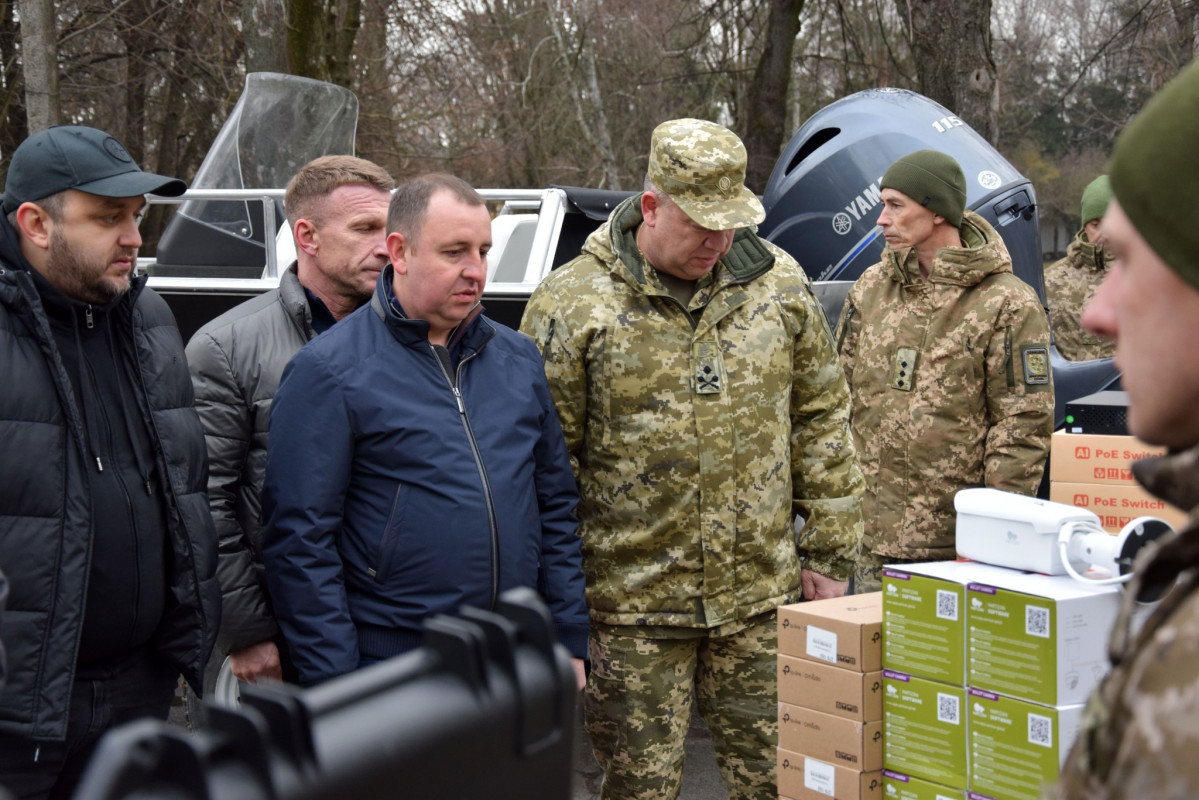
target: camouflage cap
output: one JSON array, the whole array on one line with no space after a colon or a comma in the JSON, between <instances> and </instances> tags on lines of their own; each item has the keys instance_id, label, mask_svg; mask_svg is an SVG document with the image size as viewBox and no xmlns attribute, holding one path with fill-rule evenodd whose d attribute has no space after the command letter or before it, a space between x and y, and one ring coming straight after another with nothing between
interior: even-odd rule
<instances>
[{"instance_id":1,"label":"camouflage cap","mask_svg":"<svg viewBox=\"0 0 1199 800\"><path fill-rule=\"evenodd\" d=\"M669 196L695 223L709 230L727 230L755 225L764 219L765 212L758 198L743 185L748 157L743 143L732 131L710 122L696 119L678 119L662 123L653 131L648 166L648 180Z\"/></svg>"}]
</instances>

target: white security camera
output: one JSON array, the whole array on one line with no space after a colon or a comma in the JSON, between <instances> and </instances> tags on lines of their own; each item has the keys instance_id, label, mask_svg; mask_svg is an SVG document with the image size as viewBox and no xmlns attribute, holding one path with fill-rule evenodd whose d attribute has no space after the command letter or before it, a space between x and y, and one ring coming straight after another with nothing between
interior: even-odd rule
<instances>
[{"instance_id":1,"label":"white security camera","mask_svg":"<svg viewBox=\"0 0 1199 800\"><path fill-rule=\"evenodd\" d=\"M1140 517L1131 521L1115 536L1104 530L1097 515L1085 509L990 488L972 488L958 491L954 503L957 511L956 548L959 555L973 560L1016 569L1051 575L1067 574L1077 580L1099 584L1122 583L1130 579L1136 555L1143 546L1174 529L1167 523L1154 517ZM1103 570L1109 577L1083 577L1092 569Z\"/></svg>"}]
</instances>

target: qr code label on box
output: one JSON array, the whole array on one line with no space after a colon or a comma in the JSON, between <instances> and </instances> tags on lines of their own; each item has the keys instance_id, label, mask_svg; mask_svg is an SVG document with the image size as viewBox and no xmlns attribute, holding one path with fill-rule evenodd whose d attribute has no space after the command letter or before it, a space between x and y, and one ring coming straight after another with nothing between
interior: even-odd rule
<instances>
[{"instance_id":1,"label":"qr code label on box","mask_svg":"<svg viewBox=\"0 0 1199 800\"><path fill-rule=\"evenodd\" d=\"M1030 713L1028 717L1028 739L1030 743L1046 747L1053 747L1052 720L1048 717Z\"/></svg>"},{"instance_id":2,"label":"qr code label on box","mask_svg":"<svg viewBox=\"0 0 1199 800\"><path fill-rule=\"evenodd\" d=\"M959 698L953 695L938 693L937 698L937 721L955 725L959 724L960 706Z\"/></svg>"},{"instance_id":3,"label":"qr code label on box","mask_svg":"<svg viewBox=\"0 0 1199 800\"><path fill-rule=\"evenodd\" d=\"M957 594L951 591L937 590L936 597L936 614L937 618L953 621L958 621L958 598Z\"/></svg>"},{"instance_id":4,"label":"qr code label on box","mask_svg":"<svg viewBox=\"0 0 1199 800\"><path fill-rule=\"evenodd\" d=\"M1026 620L1025 631L1026 635L1048 638L1050 637L1050 616L1049 609L1043 607L1031 606L1026 606Z\"/></svg>"}]
</instances>

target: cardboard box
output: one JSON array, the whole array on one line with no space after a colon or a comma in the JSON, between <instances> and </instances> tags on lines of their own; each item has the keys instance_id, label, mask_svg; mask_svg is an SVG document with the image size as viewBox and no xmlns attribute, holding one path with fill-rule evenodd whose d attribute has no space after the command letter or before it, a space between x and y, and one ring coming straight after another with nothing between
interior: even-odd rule
<instances>
[{"instance_id":1,"label":"cardboard box","mask_svg":"<svg viewBox=\"0 0 1199 800\"><path fill-rule=\"evenodd\" d=\"M778 610L778 645L780 654L822 662L861 672L879 671L882 665L882 592L874 592L782 606Z\"/></svg>"},{"instance_id":2,"label":"cardboard box","mask_svg":"<svg viewBox=\"0 0 1199 800\"><path fill-rule=\"evenodd\" d=\"M1049 706L1067 705L1085 702L1108 668L1107 641L1120 607L1121 595L1115 586L1086 585L1066 576L1049 576L1006 569L967 585L967 630L968 634L967 681L968 686Z\"/></svg>"},{"instance_id":3,"label":"cardboard box","mask_svg":"<svg viewBox=\"0 0 1199 800\"><path fill-rule=\"evenodd\" d=\"M1084 434L1073 434L1060 430L1052 434L1049 470L1051 481L1071 483L1085 483L1119 485L1135 485L1130 468L1133 461L1165 454L1165 447L1149 445L1131 436Z\"/></svg>"},{"instance_id":4,"label":"cardboard box","mask_svg":"<svg viewBox=\"0 0 1199 800\"><path fill-rule=\"evenodd\" d=\"M787 703L779 703L778 747L858 771L873 771L883 768L883 724L881 719L862 722L844 718Z\"/></svg>"},{"instance_id":5,"label":"cardboard box","mask_svg":"<svg viewBox=\"0 0 1199 800\"><path fill-rule=\"evenodd\" d=\"M1158 517L1179 531L1186 523L1187 514L1148 493L1138 485L1122 485L1075 483L1052 481L1049 500L1088 509L1098 515L1104 528L1112 533L1117 533L1134 518L1145 516Z\"/></svg>"},{"instance_id":6,"label":"cardboard box","mask_svg":"<svg viewBox=\"0 0 1199 800\"><path fill-rule=\"evenodd\" d=\"M779 795L794 800L882 800L882 770L860 772L779 748L777 752L777 786Z\"/></svg>"},{"instance_id":7,"label":"cardboard box","mask_svg":"<svg viewBox=\"0 0 1199 800\"><path fill-rule=\"evenodd\" d=\"M882 693L881 672L859 673L820 663L781 654L778 658L778 701L800 706L842 718L861 721L882 719Z\"/></svg>"},{"instance_id":8,"label":"cardboard box","mask_svg":"<svg viewBox=\"0 0 1199 800\"><path fill-rule=\"evenodd\" d=\"M884 631L883 668L961 686L966 686L965 643L965 587L967 583L985 579L993 574L1007 572L1003 568L971 562L944 561L884 568L882 582Z\"/></svg>"},{"instance_id":9,"label":"cardboard box","mask_svg":"<svg viewBox=\"0 0 1199 800\"><path fill-rule=\"evenodd\" d=\"M969 762L970 789L981 794L1005 800L1039 800L1043 783L1055 781L1077 735L1084 705L1043 706L971 688L969 695Z\"/></svg>"},{"instance_id":10,"label":"cardboard box","mask_svg":"<svg viewBox=\"0 0 1199 800\"><path fill-rule=\"evenodd\" d=\"M884 708L884 768L959 789L967 789L966 690L962 687L928 680L885 669L883 674Z\"/></svg>"},{"instance_id":11,"label":"cardboard box","mask_svg":"<svg viewBox=\"0 0 1199 800\"><path fill-rule=\"evenodd\" d=\"M964 790L947 787L891 770L883 769L883 800L965 800L966 795Z\"/></svg>"}]
</instances>

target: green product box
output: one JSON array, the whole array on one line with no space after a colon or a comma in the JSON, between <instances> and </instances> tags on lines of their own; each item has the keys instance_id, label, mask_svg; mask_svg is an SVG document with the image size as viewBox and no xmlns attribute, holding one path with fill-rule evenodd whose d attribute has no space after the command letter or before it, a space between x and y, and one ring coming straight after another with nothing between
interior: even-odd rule
<instances>
[{"instance_id":1,"label":"green product box","mask_svg":"<svg viewBox=\"0 0 1199 800\"><path fill-rule=\"evenodd\" d=\"M1120 594L1114 586L1087 586L1067 576L1051 576L1007 570L1002 574L967 584L967 685L1048 706L1063 706L1085 702L1108 668L1106 643L1120 606Z\"/></svg>"},{"instance_id":2,"label":"green product box","mask_svg":"<svg viewBox=\"0 0 1199 800\"><path fill-rule=\"evenodd\" d=\"M970 790L979 794L1004 800L1040 800L1043 784L1054 781L1077 735L1084 705L1044 706L977 689L971 687L968 698Z\"/></svg>"},{"instance_id":3,"label":"green product box","mask_svg":"<svg viewBox=\"0 0 1199 800\"><path fill-rule=\"evenodd\" d=\"M883 770L883 800L965 800L966 793L962 790L943 786L908 775L890 770Z\"/></svg>"},{"instance_id":4,"label":"green product box","mask_svg":"<svg viewBox=\"0 0 1199 800\"><path fill-rule=\"evenodd\" d=\"M1008 571L998 567L971 562L944 561L888 567L883 570L883 667L915 676L962 686L966 686L966 629L965 588L968 583Z\"/></svg>"},{"instance_id":5,"label":"green product box","mask_svg":"<svg viewBox=\"0 0 1199 800\"><path fill-rule=\"evenodd\" d=\"M884 760L884 768L955 788L964 790L967 786L966 688L923 679L891 670L883 670Z\"/></svg>"}]
</instances>

